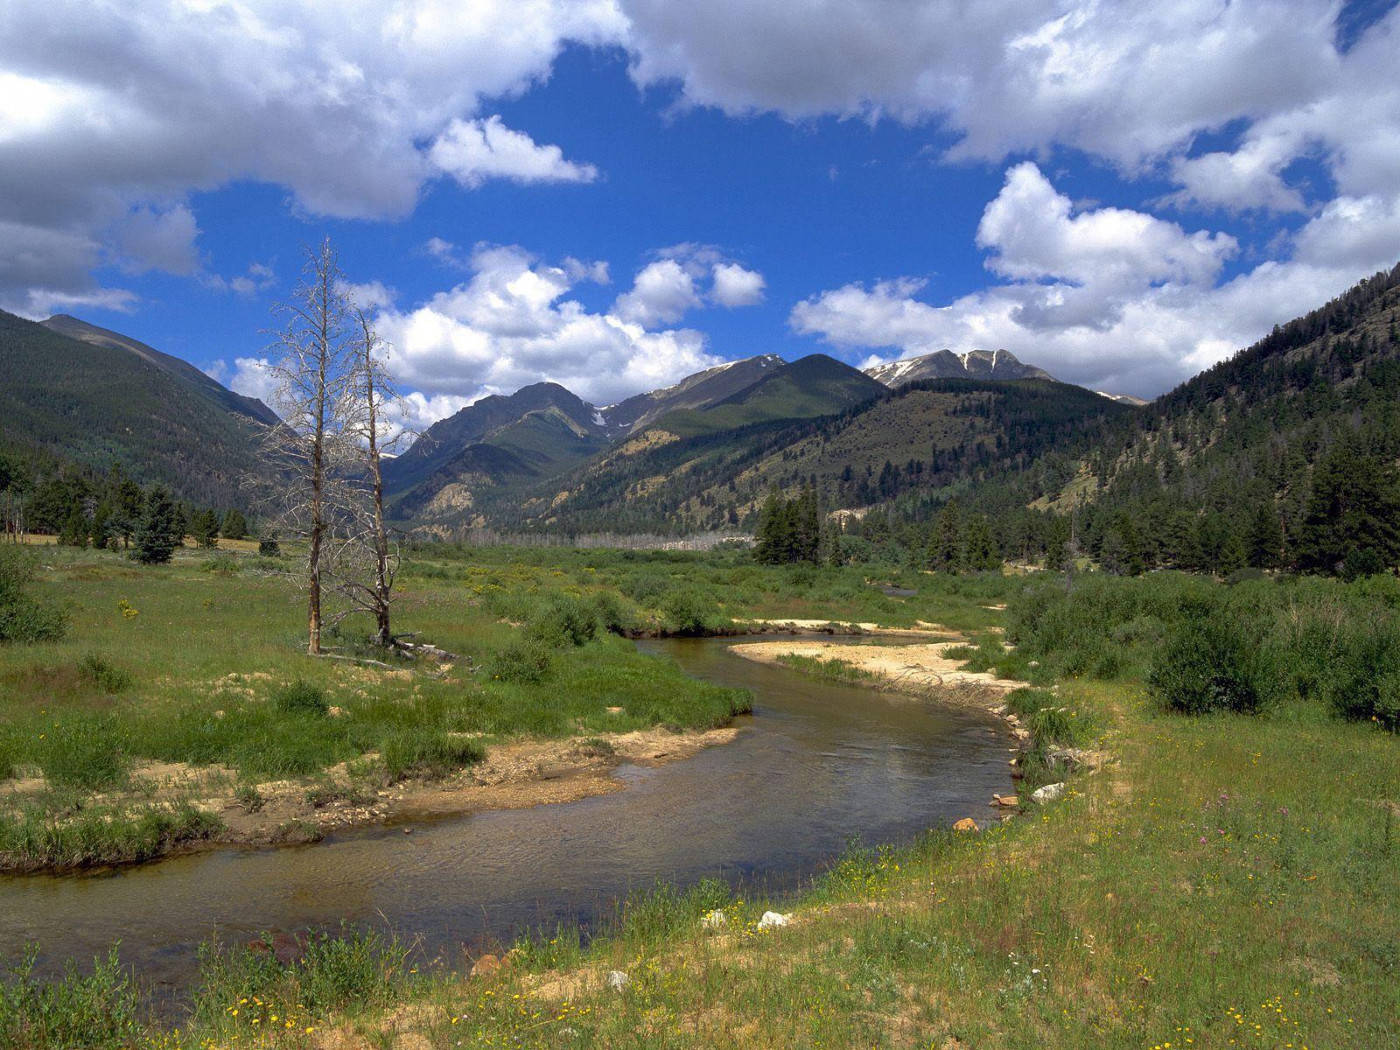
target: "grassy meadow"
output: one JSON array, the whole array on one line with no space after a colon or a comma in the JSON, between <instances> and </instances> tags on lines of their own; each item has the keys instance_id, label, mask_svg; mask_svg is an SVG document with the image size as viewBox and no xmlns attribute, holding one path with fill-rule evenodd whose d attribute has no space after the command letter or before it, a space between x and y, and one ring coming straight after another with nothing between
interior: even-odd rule
<instances>
[{"instance_id":1,"label":"grassy meadow","mask_svg":"<svg viewBox=\"0 0 1400 1050\"><path fill-rule=\"evenodd\" d=\"M1232 585L1165 573L1139 579L966 577L754 567L739 551L708 555L442 549L422 551L404 574L403 627L464 657L446 675L364 680L358 666L309 660L297 652L300 609L284 579L260 575L256 562L224 575L193 554L154 574L91 554L66 554L38 585L70 602L71 627L64 641L0 649L10 766L31 770L55 711L141 730L126 740L207 744L209 759L252 778L304 720L329 721L312 698L283 711L276 691L302 682L299 692L355 714L316 734L315 763L383 753L385 734L407 731L379 712L392 704L412 726L456 740L597 730L620 699L630 724L714 725L742 701L704 692L614 633L722 631L746 617L945 624L968 633L967 663L1033 682L1007 701L1035 736L1022 760L1023 790L1064 778L1063 749L1081 754L1064 796L1002 823L987 809L978 834L936 829L908 848L854 845L801 893L779 901L751 899L718 882L635 894L588 944L571 927L529 932L475 976L418 959L410 945L355 931L315 940L295 963L238 947L208 946L189 1018L175 1030L145 1018L136 978L108 959L58 982L38 982L18 959L0 994L0 1047L743 1047L1274 1048L1395 1046L1400 1023L1400 762L1392 718L1392 638L1400 603L1395 581L1242 580ZM181 732L187 710L235 710L269 744L240 752L239 734ZM123 686L105 693L79 665L91 655ZM233 673L255 694L236 701L211 690ZM850 669L790 661L795 670L851 680ZM765 929L760 918L771 908L790 916L787 925Z\"/></svg>"}]
</instances>

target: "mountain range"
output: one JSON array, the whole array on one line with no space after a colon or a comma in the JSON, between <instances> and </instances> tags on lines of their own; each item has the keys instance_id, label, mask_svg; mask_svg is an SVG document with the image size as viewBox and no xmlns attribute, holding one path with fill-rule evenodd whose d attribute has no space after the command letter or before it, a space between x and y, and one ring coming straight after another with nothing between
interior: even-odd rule
<instances>
[{"instance_id":1,"label":"mountain range","mask_svg":"<svg viewBox=\"0 0 1400 1050\"><path fill-rule=\"evenodd\" d=\"M826 509L860 516L879 507L894 521L925 522L951 499L1005 523L1022 514L1075 516L1086 542L1096 545L1132 520L1135 532L1182 531L1185 521L1218 521L1221 535L1237 528L1243 512L1276 515L1285 532L1303 514L1315 463L1348 434L1391 462L1400 457L1400 271L1399 267L1375 276L1149 404L1068 385L1001 349L957 355L945 350L861 371L822 354L788 362L770 354L729 362L610 406L594 406L556 383L536 383L507 396L489 396L434 424L384 469L391 514L408 527L448 536L473 527L564 532L672 532L744 527L768 493L814 487ZM138 479L166 481L189 500L237 506L239 475L255 468L258 437L276 417L261 402L233 393L183 361L116 333L61 315L41 324L0 313L0 448L37 450L102 469L117 461Z\"/></svg>"}]
</instances>

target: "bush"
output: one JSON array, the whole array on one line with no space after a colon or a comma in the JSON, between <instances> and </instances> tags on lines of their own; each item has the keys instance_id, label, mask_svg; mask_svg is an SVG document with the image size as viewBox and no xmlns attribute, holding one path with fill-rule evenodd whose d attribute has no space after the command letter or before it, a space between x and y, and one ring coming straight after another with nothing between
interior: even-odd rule
<instances>
[{"instance_id":1,"label":"bush","mask_svg":"<svg viewBox=\"0 0 1400 1050\"><path fill-rule=\"evenodd\" d=\"M596 636L598 625L596 610L592 605L568 596L560 596L553 599L543 610L534 617L528 629L529 637L544 644L556 647L584 645Z\"/></svg>"},{"instance_id":2,"label":"bush","mask_svg":"<svg viewBox=\"0 0 1400 1050\"><path fill-rule=\"evenodd\" d=\"M66 631L67 617L61 610L44 604L31 597L27 589L34 576L34 563L32 555L16 546L0 544L0 642L37 642L59 639Z\"/></svg>"},{"instance_id":3,"label":"bush","mask_svg":"<svg viewBox=\"0 0 1400 1050\"><path fill-rule=\"evenodd\" d=\"M325 691L319 687L298 678L295 682L273 689L272 699L276 708L283 713L296 714L327 715L330 707Z\"/></svg>"},{"instance_id":4,"label":"bush","mask_svg":"<svg viewBox=\"0 0 1400 1050\"><path fill-rule=\"evenodd\" d=\"M80 677L94 685L105 693L114 694L122 692L131 686L134 680L132 674L125 669L112 664L97 654L88 654L79 659L77 667Z\"/></svg>"},{"instance_id":5,"label":"bush","mask_svg":"<svg viewBox=\"0 0 1400 1050\"><path fill-rule=\"evenodd\" d=\"M1258 641L1250 638L1237 619L1220 608L1201 610L1201 614L1173 627L1149 674L1149 690L1166 709L1188 714L1200 714L1223 710L1245 713L1257 712L1263 700Z\"/></svg>"},{"instance_id":6,"label":"bush","mask_svg":"<svg viewBox=\"0 0 1400 1050\"><path fill-rule=\"evenodd\" d=\"M488 662L488 670L495 679L508 682L531 684L541 682L550 671L551 659L549 650L541 643L533 639L513 640L494 654Z\"/></svg>"},{"instance_id":7,"label":"bush","mask_svg":"<svg viewBox=\"0 0 1400 1050\"><path fill-rule=\"evenodd\" d=\"M694 588L678 588L667 594L661 606L670 633L683 636L699 636L712 633L723 624L724 618L716 611L717 602L714 596Z\"/></svg>"},{"instance_id":8,"label":"bush","mask_svg":"<svg viewBox=\"0 0 1400 1050\"><path fill-rule=\"evenodd\" d=\"M105 959L95 958L93 973L84 977L70 962L62 980L41 979L33 974L38 950L31 945L0 983L0 1048L57 1047L114 1048L134 1046L142 1039L138 992L121 967L114 947Z\"/></svg>"},{"instance_id":9,"label":"bush","mask_svg":"<svg viewBox=\"0 0 1400 1050\"><path fill-rule=\"evenodd\" d=\"M201 566L202 571L227 576L237 573L241 567L237 558L227 554L218 554L206 560Z\"/></svg>"},{"instance_id":10,"label":"bush","mask_svg":"<svg viewBox=\"0 0 1400 1050\"><path fill-rule=\"evenodd\" d=\"M269 534L265 534L259 538L258 554L263 557L279 557L281 553L279 542L275 535Z\"/></svg>"}]
</instances>

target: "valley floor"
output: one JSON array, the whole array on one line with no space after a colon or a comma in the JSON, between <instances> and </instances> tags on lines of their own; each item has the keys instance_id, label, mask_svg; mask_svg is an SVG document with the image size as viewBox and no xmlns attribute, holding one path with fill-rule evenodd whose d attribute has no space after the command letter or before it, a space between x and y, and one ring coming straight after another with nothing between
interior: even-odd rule
<instances>
[{"instance_id":1,"label":"valley floor","mask_svg":"<svg viewBox=\"0 0 1400 1050\"><path fill-rule=\"evenodd\" d=\"M520 622L522 595L615 590L636 610L661 610L672 626L702 631L704 615L857 619L893 627L944 622L975 639L959 650L921 638L906 652L785 639L764 655L813 674L898 686L898 674L938 658L1003 682L1030 678L1038 687L1006 691L1001 701L1026 729L1018 817L1003 823L996 807L974 815L979 832L934 829L909 848L854 845L796 897L766 901L716 882L637 893L620 907L617 921L586 944L573 926L523 935L509 950L462 965L419 963L409 948L366 933L310 941L285 956L237 947L207 951L191 1016L178 1030L146 1024L118 967L48 985L14 972L0 995L0 1046L288 1047L309 1050L462 1047L837 1047L1182 1048L1186 1047L1369 1048L1395 1045L1400 1026L1400 783L1396 737L1371 722L1347 722L1312 704L1282 704L1259 714L1166 715L1146 691L1142 659L1162 633L1138 615L1131 631L1109 630L1106 595L1125 608L1131 588L1171 589L1171 580L1124 581L1099 595L1081 582L1074 598L1105 622L1064 645L1092 645L1096 678L1067 656L1053 668L1001 644L995 626L1012 623L1035 594L1001 579L906 578L917 597L891 599L858 570L811 574L696 558L630 560L555 554L549 566L503 552L421 566L425 609L450 585L476 595L496 647L515 631L487 617ZM590 680L564 648L551 655L553 683ZM575 714L596 734L609 716L601 704ZM607 639L582 647L593 663L617 659ZM1033 804L1032 789L1064 781L1061 797ZM729 698L712 717L728 719ZM114 590L94 607L117 604Z\"/></svg>"}]
</instances>

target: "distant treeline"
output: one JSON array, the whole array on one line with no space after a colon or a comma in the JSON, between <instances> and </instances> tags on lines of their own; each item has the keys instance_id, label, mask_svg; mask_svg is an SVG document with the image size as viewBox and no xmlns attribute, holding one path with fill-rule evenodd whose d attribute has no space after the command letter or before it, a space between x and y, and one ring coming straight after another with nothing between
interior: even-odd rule
<instances>
[{"instance_id":1,"label":"distant treeline","mask_svg":"<svg viewBox=\"0 0 1400 1050\"><path fill-rule=\"evenodd\" d=\"M240 509L204 507L173 498L162 485L139 485L116 463L105 471L70 463L42 451L0 449L0 525L5 535L16 538L29 533L55 535L66 545L119 549L131 548L153 506L161 503L162 528L179 538L190 536L203 545L214 546L219 538L244 539L253 534L247 519Z\"/></svg>"}]
</instances>

